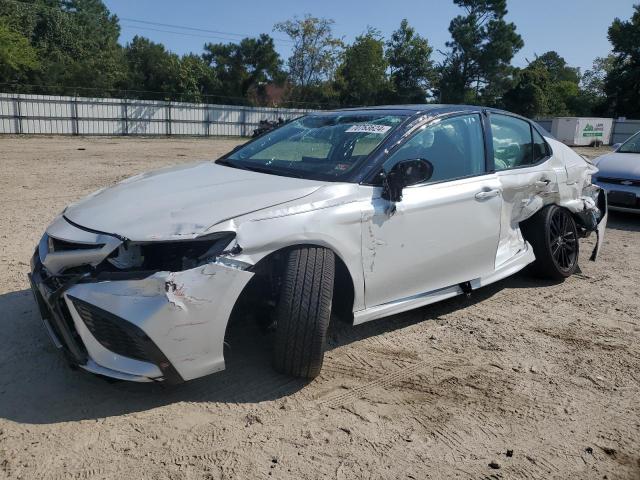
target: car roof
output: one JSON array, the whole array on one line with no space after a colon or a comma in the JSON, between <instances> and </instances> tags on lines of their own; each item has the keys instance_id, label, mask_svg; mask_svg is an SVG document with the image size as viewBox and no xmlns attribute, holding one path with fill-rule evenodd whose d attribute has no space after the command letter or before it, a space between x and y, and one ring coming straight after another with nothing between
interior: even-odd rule
<instances>
[{"instance_id":1,"label":"car roof","mask_svg":"<svg viewBox=\"0 0 640 480\"><path fill-rule=\"evenodd\" d=\"M410 104L406 105L385 105L349 108L345 108L322 112L321 114L333 114L342 112L356 114L370 114L375 113L408 116L419 114L439 115L457 112L479 112L483 110L499 113L505 113L511 115L516 115L516 114L493 108L471 105L441 104Z\"/></svg>"}]
</instances>

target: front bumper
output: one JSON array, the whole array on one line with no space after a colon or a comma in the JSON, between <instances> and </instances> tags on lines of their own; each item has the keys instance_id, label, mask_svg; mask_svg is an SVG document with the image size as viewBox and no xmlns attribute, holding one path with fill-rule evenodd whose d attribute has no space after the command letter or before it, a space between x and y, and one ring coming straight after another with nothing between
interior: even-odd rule
<instances>
[{"instance_id":1,"label":"front bumper","mask_svg":"<svg viewBox=\"0 0 640 480\"><path fill-rule=\"evenodd\" d=\"M219 371L224 369L224 338L229 317L237 299L254 273L214 263L179 272L149 272L141 274L95 274L93 269L86 269L88 273L67 275L63 273L51 275L40 257L48 254L42 243L32 258L32 270L29 276L33 292L46 328L56 346L64 351L70 363L90 372L114 378L140 382L155 381L177 383Z\"/></svg>"},{"instance_id":2,"label":"front bumper","mask_svg":"<svg viewBox=\"0 0 640 480\"><path fill-rule=\"evenodd\" d=\"M615 211L620 211L634 213L640 213L640 186L637 186L638 181L634 181L634 184L630 185L625 185L622 183L624 180L617 181L614 183L600 180L596 180L595 183L608 192L609 209Z\"/></svg>"}]
</instances>

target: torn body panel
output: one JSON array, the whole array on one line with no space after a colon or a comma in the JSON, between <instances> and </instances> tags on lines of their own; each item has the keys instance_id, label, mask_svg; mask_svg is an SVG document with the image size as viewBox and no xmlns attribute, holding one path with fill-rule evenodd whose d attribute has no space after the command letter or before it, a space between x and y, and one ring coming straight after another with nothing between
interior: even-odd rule
<instances>
[{"instance_id":1,"label":"torn body panel","mask_svg":"<svg viewBox=\"0 0 640 480\"><path fill-rule=\"evenodd\" d=\"M172 381L188 380L224 369L224 337L230 314L240 294L253 275L250 271L225 265L215 259L195 267L176 272L164 271L151 272L117 271L109 266L108 257L112 259L124 242L108 235L84 231L59 217L48 230L35 255L33 271L37 273L37 290L45 305L43 317L51 317L55 309L59 327L52 334L60 345L80 339L73 348L87 353L82 357L77 355L72 360L81 367L94 373L135 381L166 380L173 373ZM51 251L46 237L55 234L70 244L82 242L83 249ZM93 248L91 243L109 245L109 249ZM63 336L61 329L68 330L70 335ZM127 251L138 251L130 244ZM53 271L48 270L51 265L57 268Z\"/></svg>"},{"instance_id":2,"label":"torn body panel","mask_svg":"<svg viewBox=\"0 0 640 480\"><path fill-rule=\"evenodd\" d=\"M607 219L606 202L599 201L600 189L591 184L591 176L598 170L568 147L552 138L546 138L552 149L552 155L540 165L524 168L497 172L501 185L502 195L504 200L501 221L500 239L496 257L496 268L525 248L525 241L520 230L520 223L528 219L547 205L556 204L569 210L586 233L597 232L599 239L592 259L596 257L602 241Z\"/></svg>"},{"instance_id":3,"label":"torn body panel","mask_svg":"<svg viewBox=\"0 0 640 480\"><path fill-rule=\"evenodd\" d=\"M74 299L79 299L107 311L140 328L158 347L185 381L224 369L224 339L228 320L237 298L254 274L216 264L208 264L182 272L158 272L145 279L76 284L66 292L65 298L74 313ZM103 367L129 374L153 378L162 376L157 366L112 353L105 349L93 336L77 313L73 315L76 327L92 359Z\"/></svg>"}]
</instances>

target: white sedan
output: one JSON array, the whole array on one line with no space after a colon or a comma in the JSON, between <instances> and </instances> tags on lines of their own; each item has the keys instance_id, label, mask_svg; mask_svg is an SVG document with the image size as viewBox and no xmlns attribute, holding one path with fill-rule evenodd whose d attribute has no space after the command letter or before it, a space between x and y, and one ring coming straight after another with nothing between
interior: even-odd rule
<instances>
[{"instance_id":1,"label":"white sedan","mask_svg":"<svg viewBox=\"0 0 640 480\"><path fill-rule=\"evenodd\" d=\"M579 239L596 231L599 240L591 259L596 258L606 223L606 195L590 181L597 169L529 120L507 112L470 106L422 105L355 109L310 114L264 134L216 160L138 175L94 194L66 208L47 229L32 258L31 282L47 331L73 364L97 374L126 380L180 382L223 370L226 331L230 322L253 318L268 326L274 341L273 365L282 373L309 378L318 376L322 365L328 325L332 315L359 324L472 291L529 267L539 275L560 280L577 271Z\"/></svg>"}]
</instances>

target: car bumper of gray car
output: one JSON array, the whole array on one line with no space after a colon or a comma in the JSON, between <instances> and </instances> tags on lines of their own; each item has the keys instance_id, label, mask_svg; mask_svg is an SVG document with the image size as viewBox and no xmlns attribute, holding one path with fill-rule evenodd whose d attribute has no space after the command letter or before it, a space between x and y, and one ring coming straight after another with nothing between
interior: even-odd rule
<instances>
[{"instance_id":1,"label":"car bumper of gray car","mask_svg":"<svg viewBox=\"0 0 640 480\"><path fill-rule=\"evenodd\" d=\"M608 192L608 201L609 209L613 211L620 211L634 213L640 213L640 181L623 180L613 179L597 179L595 183Z\"/></svg>"}]
</instances>

